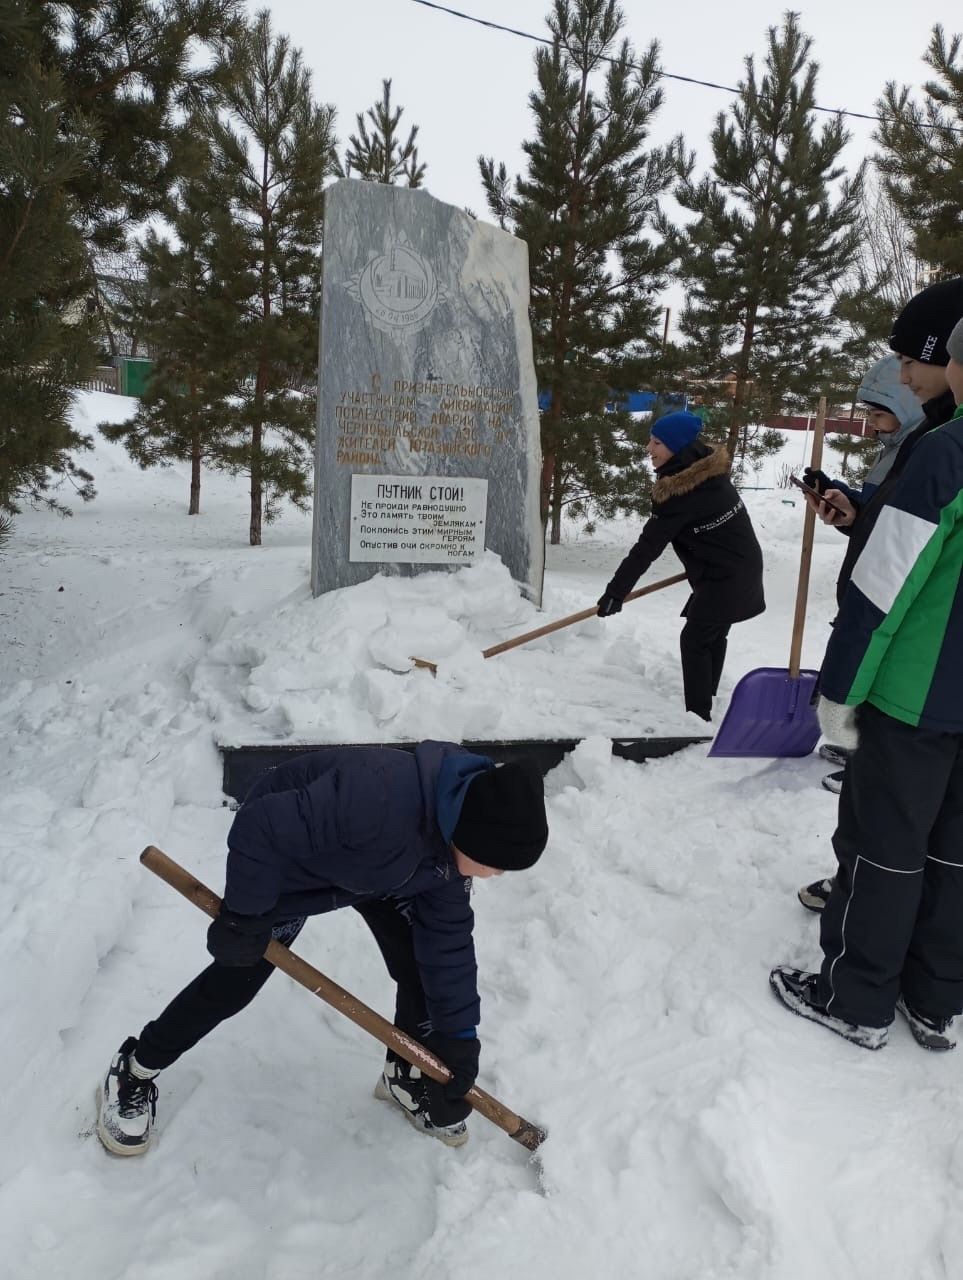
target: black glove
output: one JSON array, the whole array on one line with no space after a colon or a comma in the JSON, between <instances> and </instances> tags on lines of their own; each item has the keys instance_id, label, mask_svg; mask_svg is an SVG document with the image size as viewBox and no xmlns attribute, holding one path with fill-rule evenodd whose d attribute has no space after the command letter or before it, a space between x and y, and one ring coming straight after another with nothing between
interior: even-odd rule
<instances>
[{"instance_id":1,"label":"black glove","mask_svg":"<svg viewBox=\"0 0 963 1280\"><path fill-rule=\"evenodd\" d=\"M425 1039L425 1046L445 1063L452 1074L452 1079L443 1085L438 1086L446 1102L452 1103L462 1099L475 1082L479 1069L480 1041L476 1038L464 1039L432 1034Z\"/></svg>"},{"instance_id":2,"label":"black glove","mask_svg":"<svg viewBox=\"0 0 963 1280\"><path fill-rule=\"evenodd\" d=\"M610 616L619 613L623 606L623 599L606 593L599 598L597 616L602 617Z\"/></svg>"},{"instance_id":3,"label":"black glove","mask_svg":"<svg viewBox=\"0 0 963 1280\"><path fill-rule=\"evenodd\" d=\"M821 494L825 492L828 488L836 487L836 483L822 470L815 470L810 467L805 467L803 474L803 482Z\"/></svg>"},{"instance_id":4,"label":"black glove","mask_svg":"<svg viewBox=\"0 0 963 1280\"><path fill-rule=\"evenodd\" d=\"M255 965L261 960L272 934L270 916L254 916L240 914L227 909L222 905L220 913L209 926L207 937L207 949L217 962L227 967L246 967Z\"/></svg>"}]
</instances>

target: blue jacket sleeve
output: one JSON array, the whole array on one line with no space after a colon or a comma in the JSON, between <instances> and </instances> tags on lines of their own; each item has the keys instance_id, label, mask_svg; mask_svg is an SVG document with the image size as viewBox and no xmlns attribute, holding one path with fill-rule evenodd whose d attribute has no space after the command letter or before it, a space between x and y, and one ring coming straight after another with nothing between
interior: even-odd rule
<instances>
[{"instance_id":1,"label":"blue jacket sleeve","mask_svg":"<svg viewBox=\"0 0 963 1280\"><path fill-rule=\"evenodd\" d=\"M830 487L834 488L858 507L861 503L865 501L867 495L863 495L862 489L855 489L844 482L840 480L834 480Z\"/></svg>"},{"instance_id":2,"label":"blue jacket sleeve","mask_svg":"<svg viewBox=\"0 0 963 1280\"><path fill-rule=\"evenodd\" d=\"M476 1027L480 1019L480 1003L477 988L477 969L473 938L473 913L470 900L471 882L457 875L437 889L416 895L409 900L414 953L434 1031L443 1035L456 1035Z\"/></svg>"},{"instance_id":3,"label":"blue jacket sleeve","mask_svg":"<svg viewBox=\"0 0 963 1280\"><path fill-rule=\"evenodd\" d=\"M291 815L299 810L299 791L264 792L246 800L236 815L229 832L224 903L229 910L248 915L262 915L274 910L282 891L282 850L285 857L305 853L305 832L300 839L292 828Z\"/></svg>"}]
</instances>

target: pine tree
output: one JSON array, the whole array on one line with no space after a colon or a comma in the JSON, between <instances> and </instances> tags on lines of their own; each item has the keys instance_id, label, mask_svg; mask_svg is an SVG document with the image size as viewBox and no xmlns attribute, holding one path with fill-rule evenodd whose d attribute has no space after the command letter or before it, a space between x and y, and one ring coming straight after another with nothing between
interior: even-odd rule
<instances>
[{"instance_id":1,"label":"pine tree","mask_svg":"<svg viewBox=\"0 0 963 1280\"><path fill-rule=\"evenodd\" d=\"M397 131L404 108L399 106L392 110L390 97L392 81L385 78L382 83L382 98L366 112L371 125L370 134L363 114L358 113L356 119L358 133L349 136L349 145L346 151L344 167L346 176L351 176L352 169L362 179L391 185L405 178L408 188L417 188L422 185L427 165L419 163L416 142L418 125L412 126L406 141L402 142Z\"/></svg>"},{"instance_id":2,"label":"pine tree","mask_svg":"<svg viewBox=\"0 0 963 1280\"><path fill-rule=\"evenodd\" d=\"M226 190L213 164L205 136L204 117L200 115L186 123L181 151L181 170L169 215L173 241L150 229L140 254L145 276L141 308L135 308L135 322L155 354L150 380L135 417L125 423L100 426L108 439L123 441L130 455L144 468L177 460L190 463L191 475L188 514L200 513L201 464L221 465L235 419L234 399L246 373L239 359L241 311L254 282L236 267L245 247L229 211Z\"/></svg>"},{"instance_id":3,"label":"pine tree","mask_svg":"<svg viewBox=\"0 0 963 1280\"><path fill-rule=\"evenodd\" d=\"M337 169L333 108L313 102L310 74L286 37L273 37L268 11L262 11L245 31L230 43L229 58L236 75L223 95L225 113L210 117L210 134L217 167L228 189L230 209L243 247L235 261L236 274L250 285L242 304L236 354L247 375L237 388L235 419L241 434L220 452L224 465L250 477L250 544L261 545L263 520L272 520L283 496L303 508L310 496L316 405L317 338L324 179Z\"/></svg>"},{"instance_id":4,"label":"pine tree","mask_svg":"<svg viewBox=\"0 0 963 1280\"><path fill-rule=\"evenodd\" d=\"M70 513L49 491L52 485L69 478L83 499L93 497L92 476L73 461L72 452L90 447L90 440L70 425L71 387L94 363L91 322L86 308L85 246L77 224L76 207L66 191L91 158L96 142L91 122L75 113L70 116L69 138L64 136L64 87L58 75L40 62L36 29L25 16L5 9L0 20L0 321L0 512L16 514L23 499Z\"/></svg>"},{"instance_id":5,"label":"pine tree","mask_svg":"<svg viewBox=\"0 0 963 1280\"><path fill-rule=\"evenodd\" d=\"M940 276L951 277L963 275L963 59L960 34L948 40L941 25L934 26L924 60L937 77L925 83L923 103L913 100L909 87L889 82L878 105L881 122L876 136L883 149L876 161L886 180L887 189L901 215L912 229L916 254Z\"/></svg>"},{"instance_id":6,"label":"pine tree","mask_svg":"<svg viewBox=\"0 0 963 1280\"><path fill-rule=\"evenodd\" d=\"M217 55L225 38L236 29L243 4L238 0L43 0L35 6L43 20L44 61L60 70L68 104L98 122L92 161L74 176L70 187L92 250L122 247L129 226L163 210L171 182L171 161L180 112L196 109L214 93L224 69Z\"/></svg>"},{"instance_id":7,"label":"pine tree","mask_svg":"<svg viewBox=\"0 0 963 1280\"><path fill-rule=\"evenodd\" d=\"M0 505L13 511L19 495L40 501L56 478L70 477L83 498L92 496L91 477L72 462L69 453L90 443L68 425L73 386L95 360L97 328L88 315L87 298L96 296L91 265L99 249L122 246L125 231L137 220L162 211L169 183L170 144L176 112L192 100L202 100L216 82L219 66L198 56L200 42L216 43L236 18L239 0L8 0L0 8L0 287L3 298L0 308Z\"/></svg>"},{"instance_id":8,"label":"pine tree","mask_svg":"<svg viewBox=\"0 0 963 1280\"><path fill-rule=\"evenodd\" d=\"M679 327L689 344L694 372L709 382L735 376L735 393L729 406L727 446L734 457L746 443L749 424L764 422L785 406L808 404L839 381L838 320L833 314L833 292L849 268L858 249L861 172L847 180L841 154L848 137L838 116L817 131L815 117L817 65L810 59L811 40L801 31L795 14L787 13L780 28L769 28L764 72L758 76L753 56L745 58L746 73L730 111L719 113L711 138L713 169L699 181L683 180L675 193L680 203L697 216L675 240L681 256L681 275L688 294Z\"/></svg>"},{"instance_id":9,"label":"pine tree","mask_svg":"<svg viewBox=\"0 0 963 1280\"><path fill-rule=\"evenodd\" d=\"M646 148L651 121L662 104L658 44L652 43L639 62L629 41L620 38L625 16L614 0L556 0L547 21L553 43L535 53L537 85L529 100L535 119L535 136L523 144L528 170L512 184L505 166L483 157L479 164L489 206L496 219L527 242L530 260L531 310L538 385L551 399L541 423L543 461L541 503L543 521L550 522L552 543L560 541L562 512L568 503L603 504L617 491L626 466L635 470L632 484L623 486L624 498L644 500L645 485L640 468L642 440L636 425L626 414L605 412L607 403L644 384L659 354L656 298L664 287L673 251L648 236L659 216L659 200L685 162L680 138L663 148Z\"/></svg>"}]
</instances>

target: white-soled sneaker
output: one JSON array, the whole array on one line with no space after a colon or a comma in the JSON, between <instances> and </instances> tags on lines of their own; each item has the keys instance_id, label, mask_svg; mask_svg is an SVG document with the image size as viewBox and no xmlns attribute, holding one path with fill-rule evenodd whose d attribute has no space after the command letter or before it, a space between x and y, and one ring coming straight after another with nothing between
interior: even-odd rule
<instances>
[{"instance_id":1,"label":"white-soled sneaker","mask_svg":"<svg viewBox=\"0 0 963 1280\"><path fill-rule=\"evenodd\" d=\"M833 887L833 879L825 878L798 889L797 895L801 904L809 910L817 913L823 911L827 903Z\"/></svg>"},{"instance_id":2,"label":"white-soled sneaker","mask_svg":"<svg viewBox=\"0 0 963 1280\"><path fill-rule=\"evenodd\" d=\"M928 1050L937 1051L947 1051L955 1048L958 1043L954 1025L955 1017L939 1018L924 1014L910 1007L901 995L897 998L896 1009L904 1016L917 1043Z\"/></svg>"},{"instance_id":3,"label":"white-soled sneaker","mask_svg":"<svg viewBox=\"0 0 963 1280\"><path fill-rule=\"evenodd\" d=\"M823 1026L860 1047L871 1050L878 1050L887 1043L889 1026L875 1027L850 1023L829 1013L817 1000L816 989L818 974L779 965L770 972L770 984L774 993L786 1007L798 1015Z\"/></svg>"},{"instance_id":4,"label":"white-soled sneaker","mask_svg":"<svg viewBox=\"0 0 963 1280\"><path fill-rule=\"evenodd\" d=\"M818 754L820 758L838 766L845 766L851 753L845 749L833 744L825 743L819 747Z\"/></svg>"},{"instance_id":5,"label":"white-soled sneaker","mask_svg":"<svg viewBox=\"0 0 963 1280\"><path fill-rule=\"evenodd\" d=\"M374 1089L374 1097L395 1103L414 1127L420 1131L452 1147L462 1146L468 1141L469 1135L467 1124L463 1121L448 1125L437 1125L431 1121L424 1078L420 1069L389 1053L386 1059L384 1070Z\"/></svg>"},{"instance_id":6,"label":"white-soled sneaker","mask_svg":"<svg viewBox=\"0 0 963 1280\"><path fill-rule=\"evenodd\" d=\"M131 1060L137 1045L136 1038L129 1037L114 1056L98 1094L97 1133L104 1147L113 1154L127 1156L143 1154L149 1146L156 1112L157 1087L153 1080L158 1071L145 1078L135 1074L131 1068Z\"/></svg>"}]
</instances>

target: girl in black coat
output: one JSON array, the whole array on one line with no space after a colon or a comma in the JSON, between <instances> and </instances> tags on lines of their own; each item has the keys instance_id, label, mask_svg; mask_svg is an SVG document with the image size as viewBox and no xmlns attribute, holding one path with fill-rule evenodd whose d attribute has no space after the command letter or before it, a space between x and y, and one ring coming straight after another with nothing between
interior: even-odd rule
<instances>
[{"instance_id":1,"label":"girl in black coat","mask_svg":"<svg viewBox=\"0 0 963 1280\"><path fill-rule=\"evenodd\" d=\"M686 618L680 641L686 709L709 721L713 698L721 678L730 624L762 614L765 608L762 580L762 553L745 507L729 478L730 458L724 447L704 444L697 439L703 423L695 414L680 412L665 416L652 426L648 450L657 478L653 490L652 513L637 542L620 565L598 603L598 615L604 618L620 611L626 594L670 543L682 563L693 592L681 614Z\"/></svg>"}]
</instances>

